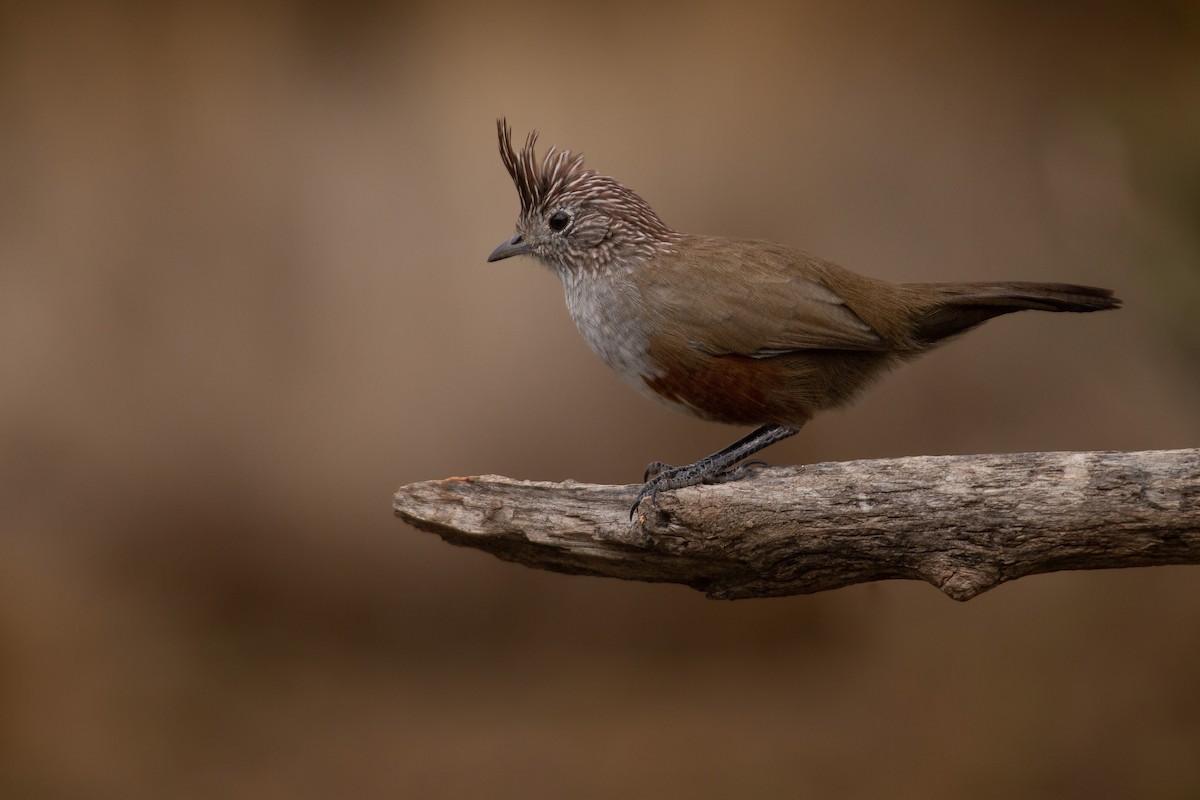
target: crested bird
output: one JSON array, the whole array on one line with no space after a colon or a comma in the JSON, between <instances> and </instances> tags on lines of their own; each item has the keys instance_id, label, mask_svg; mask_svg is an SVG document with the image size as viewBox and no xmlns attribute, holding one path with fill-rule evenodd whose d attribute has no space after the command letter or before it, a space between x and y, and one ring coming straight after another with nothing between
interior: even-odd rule
<instances>
[{"instance_id":1,"label":"crested bird","mask_svg":"<svg viewBox=\"0 0 1200 800\"><path fill-rule=\"evenodd\" d=\"M1022 310L1088 312L1118 308L1121 304L1111 290L1083 285L1035 282L893 283L864 276L791 247L768 242L684 234L668 227L646 201L615 179L584 168L582 155L552 148L539 160L535 155L536 131L530 133L519 151L513 147L511 129L504 118L496 120L501 158L515 185L521 203L515 233L488 256L488 262L530 254L560 277L569 313L589 347L626 382L646 396L677 411L709 421L756 427L749 435L694 463L675 467L656 461L647 467L630 516L647 496L653 503L660 491L737 479L754 463L744 460L771 444L796 434L816 412L850 403L875 377L994 317Z\"/></svg>"}]
</instances>

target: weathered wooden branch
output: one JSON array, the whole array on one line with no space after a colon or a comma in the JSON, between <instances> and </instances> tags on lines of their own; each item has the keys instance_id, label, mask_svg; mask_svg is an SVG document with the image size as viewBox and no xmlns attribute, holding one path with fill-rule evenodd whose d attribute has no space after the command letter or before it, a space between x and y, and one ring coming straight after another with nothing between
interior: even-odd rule
<instances>
[{"instance_id":1,"label":"weathered wooden branch","mask_svg":"<svg viewBox=\"0 0 1200 800\"><path fill-rule=\"evenodd\" d=\"M815 592L868 581L892 578L925 579L954 599L966 600L1001 583L1027 575L1054 571L1200 563L1200 448L1172 451L1048 453L904 458L764 469L738 482L662 492L656 506L644 501L631 525L628 509L639 487L521 481L495 476L444 479L401 486L393 503L398 516L418 528L436 533L450 543L482 549L504 559L551 571L685 584L718 598L764 597Z\"/></svg>"}]
</instances>

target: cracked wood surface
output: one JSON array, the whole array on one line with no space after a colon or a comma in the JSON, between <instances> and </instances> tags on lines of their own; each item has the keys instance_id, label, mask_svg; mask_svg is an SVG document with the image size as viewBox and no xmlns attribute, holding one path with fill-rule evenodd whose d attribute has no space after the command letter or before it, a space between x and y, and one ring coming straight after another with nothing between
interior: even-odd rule
<instances>
[{"instance_id":1,"label":"cracked wood surface","mask_svg":"<svg viewBox=\"0 0 1200 800\"><path fill-rule=\"evenodd\" d=\"M1051 571L1200 563L1200 449L1133 452L1071 452L901 458L765 468L740 481L660 493L656 506L644 500L631 524L628 509L639 487L523 481L497 476L450 478L405 485L395 494L394 513L416 528L436 533L450 543L482 549L503 559L553 571L688 585L717 598L765 597L815 592L867 581L900 578L925 580L959 601L1023 576Z\"/></svg>"}]
</instances>

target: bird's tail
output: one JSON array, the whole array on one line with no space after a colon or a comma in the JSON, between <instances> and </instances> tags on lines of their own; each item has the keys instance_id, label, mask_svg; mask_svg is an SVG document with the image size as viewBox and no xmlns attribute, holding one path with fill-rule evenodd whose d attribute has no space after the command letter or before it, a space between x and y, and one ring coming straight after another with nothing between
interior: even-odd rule
<instances>
[{"instance_id":1,"label":"bird's tail","mask_svg":"<svg viewBox=\"0 0 1200 800\"><path fill-rule=\"evenodd\" d=\"M1122 302L1108 289L1068 284L1023 282L904 284L930 300L915 316L913 332L918 339L932 343L968 330L993 317L1022 310L1036 310L1060 312L1089 312L1119 308Z\"/></svg>"}]
</instances>

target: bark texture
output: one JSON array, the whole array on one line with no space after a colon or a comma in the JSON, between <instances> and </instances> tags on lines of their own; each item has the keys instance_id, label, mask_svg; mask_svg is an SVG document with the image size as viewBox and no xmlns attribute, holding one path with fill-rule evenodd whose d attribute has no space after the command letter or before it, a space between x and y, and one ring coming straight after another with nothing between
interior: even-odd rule
<instances>
[{"instance_id":1,"label":"bark texture","mask_svg":"<svg viewBox=\"0 0 1200 800\"><path fill-rule=\"evenodd\" d=\"M716 598L766 597L815 592L867 581L896 578L924 579L954 599L966 600L1009 580L1051 571L1200 563L1200 449L1137 452L1075 452L902 458L766 468L741 481L660 493L656 506L644 500L631 524L628 509L640 487L522 481L496 476L454 478L403 485L394 497L395 514L419 529L434 532L450 543L478 548L510 561L552 571L689 585Z\"/></svg>"}]
</instances>

